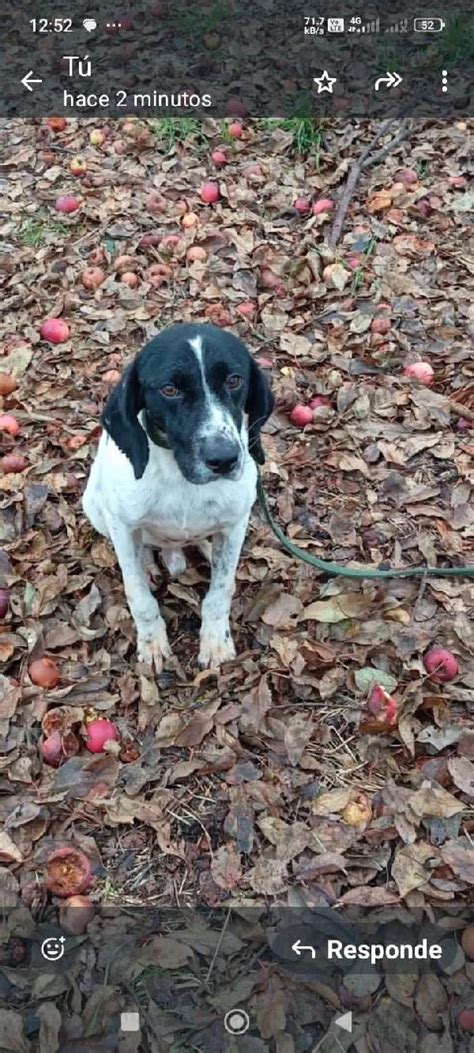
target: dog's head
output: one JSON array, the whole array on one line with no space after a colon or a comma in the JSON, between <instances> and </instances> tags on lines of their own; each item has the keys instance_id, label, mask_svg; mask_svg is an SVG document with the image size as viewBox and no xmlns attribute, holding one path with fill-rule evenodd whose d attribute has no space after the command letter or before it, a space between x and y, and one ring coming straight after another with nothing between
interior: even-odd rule
<instances>
[{"instance_id":1,"label":"dog's head","mask_svg":"<svg viewBox=\"0 0 474 1053\"><path fill-rule=\"evenodd\" d=\"M103 425L118 447L131 461L136 479L141 478L148 462L149 450L147 435L137 416L144 410L143 421L152 442L158 431L164 435L184 477L192 483L203 484L220 477L238 479L242 472L246 449L246 432L242 425L247 414L248 449L258 465L265 463L259 432L273 410L273 398L267 381L242 342L230 333L211 325L181 324L167 329L150 341L125 370L122 378L109 397L102 418Z\"/></svg>"}]
</instances>

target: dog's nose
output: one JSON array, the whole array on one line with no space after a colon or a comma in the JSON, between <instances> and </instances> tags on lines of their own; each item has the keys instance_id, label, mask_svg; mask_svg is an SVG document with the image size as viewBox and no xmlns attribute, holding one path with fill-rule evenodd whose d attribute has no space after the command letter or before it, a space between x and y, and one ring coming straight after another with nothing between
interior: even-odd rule
<instances>
[{"instance_id":1,"label":"dog's nose","mask_svg":"<svg viewBox=\"0 0 474 1053\"><path fill-rule=\"evenodd\" d=\"M227 475L234 469L238 462L240 453L240 449L237 443L225 437L222 436L207 440L204 451L204 458L206 466L212 470L217 475Z\"/></svg>"}]
</instances>

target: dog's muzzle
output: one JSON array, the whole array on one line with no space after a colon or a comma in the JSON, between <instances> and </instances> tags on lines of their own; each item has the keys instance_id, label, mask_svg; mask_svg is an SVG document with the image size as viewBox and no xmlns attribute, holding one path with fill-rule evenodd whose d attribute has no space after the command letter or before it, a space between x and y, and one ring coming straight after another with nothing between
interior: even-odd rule
<instances>
[{"instance_id":1,"label":"dog's muzzle","mask_svg":"<svg viewBox=\"0 0 474 1053\"><path fill-rule=\"evenodd\" d=\"M203 443L201 451L201 455L204 463L209 470L217 477L230 475L239 465L242 451L239 443L231 439L224 435L216 435L206 439Z\"/></svg>"}]
</instances>

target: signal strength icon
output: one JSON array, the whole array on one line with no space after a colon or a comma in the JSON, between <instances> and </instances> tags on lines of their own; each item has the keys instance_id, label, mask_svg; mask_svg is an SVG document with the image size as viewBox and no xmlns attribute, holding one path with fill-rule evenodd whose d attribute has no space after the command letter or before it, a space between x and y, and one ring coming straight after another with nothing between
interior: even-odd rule
<instances>
[{"instance_id":1,"label":"signal strength icon","mask_svg":"<svg viewBox=\"0 0 474 1053\"><path fill-rule=\"evenodd\" d=\"M401 19L396 22L389 27L383 32L387 33L392 34L404 33L408 32L408 19Z\"/></svg>"},{"instance_id":2,"label":"signal strength icon","mask_svg":"<svg viewBox=\"0 0 474 1053\"><path fill-rule=\"evenodd\" d=\"M351 32L366 34L375 33L379 32L380 28L380 18L378 17L365 24L354 24L350 29Z\"/></svg>"}]
</instances>

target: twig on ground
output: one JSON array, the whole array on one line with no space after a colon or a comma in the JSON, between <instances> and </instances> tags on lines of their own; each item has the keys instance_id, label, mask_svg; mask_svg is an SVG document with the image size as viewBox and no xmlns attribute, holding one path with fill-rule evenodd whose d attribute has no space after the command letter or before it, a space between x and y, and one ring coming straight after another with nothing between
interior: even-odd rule
<instances>
[{"instance_id":1,"label":"twig on ground","mask_svg":"<svg viewBox=\"0 0 474 1053\"><path fill-rule=\"evenodd\" d=\"M206 985L209 983L217 957L219 953L230 918L231 912L229 907L226 915L223 926L221 930L217 944L215 948L213 956L211 961L209 967L205 980Z\"/></svg>"},{"instance_id":2,"label":"twig on ground","mask_svg":"<svg viewBox=\"0 0 474 1053\"><path fill-rule=\"evenodd\" d=\"M349 174L346 185L339 202L334 222L329 237L329 244L334 247L340 238L346 215L356 186L364 169L376 163L393 150L402 140L408 132L410 125L408 121L404 120L396 136L388 143L373 155L372 152L379 141L386 133L393 124L394 118L389 118L381 124L378 131L372 141L364 150L359 158L354 164Z\"/></svg>"},{"instance_id":3,"label":"twig on ground","mask_svg":"<svg viewBox=\"0 0 474 1053\"><path fill-rule=\"evenodd\" d=\"M414 622L421 604L426 587L428 578L427 572L421 578L418 592L417 597L414 604L411 616L411 624Z\"/></svg>"}]
</instances>

